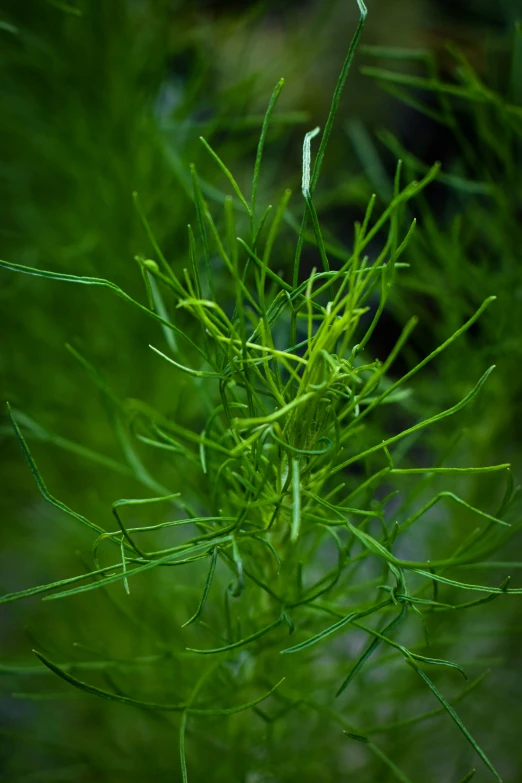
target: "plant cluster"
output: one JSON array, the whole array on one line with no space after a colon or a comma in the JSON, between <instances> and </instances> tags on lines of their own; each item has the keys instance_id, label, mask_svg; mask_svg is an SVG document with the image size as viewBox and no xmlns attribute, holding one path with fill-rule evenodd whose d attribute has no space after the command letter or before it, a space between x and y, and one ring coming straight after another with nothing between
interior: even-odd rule
<instances>
[{"instance_id":1,"label":"plant cluster","mask_svg":"<svg viewBox=\"0 0 522 783\"><path fill-rule=\"evenodd\" d=\"M450 406L417 420L411 413L412 378L468 333L495 298L490 295L431 352L403 373L395 374L395 365L418 320L410 317L389 354L375 359L371 343L396 281L407 267L416 225L410 214L427 186L441 174L438 163L406 185L400 160L386 208L379 212L373 195L355 229L351 250L324 238L313 198L342 90L367 16L362 0L358 0L361 19L342 70L315 157L311 146L320 129L306 133L303 146L302 195L305 207L300 227L292 211L290 190L284 190L275 208L258 209L258 191L267 132L283 81L274 90L263 124L248 196L216 151L202 138L202 143L228 183L232 195L218 192L219 211L192 167L195 228L189 227L187 265L182 271L168 264L136 196L137 209L151 242L154 258L135 257L145 284L146 305L106 279L53 272L1 260L2 268L57 281L108 289L160 326L161 347L151 346L158 359L172 366L172 385L187 384L203 413L196 429L143 401L112 401L125 425L119 435L135 478L150 495L113 502L114 529L109 530L68 507L49 492L21 430L19 413L11 413L12 426L44 499L92 532L92 564L86 572L1 597L3 603L46 593L44 600L79 600L79 596L101 591L122 610L122 622L145 624L147 619L122 606L120 592L156 595L163 604L178 583L185 598L171 609L173 630L163 629L154 636L155 653L146 657L96 661L99 672L117 671L105 687L78 676L83 662L60 663L43 651L34 651L43 666L81 692L164 716L178 727L181 780L191 780L200 746L235 758L217 767L214 780L291 780L296 759L288 758L274 771L272 749L292 742L295 731L320 744L327 733L330 748L347 743L365 748L393 780L410 780L379 744L378 735L445 712L498 781L500 775L452 706L481 683L478 677L450 699L443 694L430 670L466 678L461 663L432 655L429 647L432 618L467 610L522 590L509 587L509 576L497 586L462 581L453 569L482 562L511 539L522 523L507 521L515 493L508 464L451 466L451 448L432 464L421 465L414 452L419 434L471 406L494 368L489 366ZM438 704L433 711L387 719L365 702L379 703L376 690L393 694L393 679L401 663L426 686ZM506 473L507 487L497 507L485 512L453 489L456 478ZM175 477L168 488L149 475L141 456L145 448L163 451ZM314 758L307 779L331 780L342 753L334 761ZM446 506L455 506L464 521L457 541L445 536ZM286 231L297 232L291 270L279 255ZM304 275L301 263L304 245L313 248L317 266ZM168 509L168 518L151 522L151 512L160 503ZM109 399L112 394L93 369L78 355ZM384 660L391 677L379 683L378 667ZM224 720L230 728L224 750L220 739ZM145 680L135 677L134 667L150 670ZM239 750L246 736L249 751Z\"/></svg>"}]
</instances>

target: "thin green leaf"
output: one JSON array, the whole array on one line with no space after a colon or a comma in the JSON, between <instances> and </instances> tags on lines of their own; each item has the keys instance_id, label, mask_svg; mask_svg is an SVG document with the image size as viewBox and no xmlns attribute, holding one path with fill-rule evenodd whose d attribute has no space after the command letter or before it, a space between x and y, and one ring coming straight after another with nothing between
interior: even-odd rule
<instances>
[{"instance_id":1,"label":"thin green leaf","mask_svg":"<svg viewBox=\"0 0 522 783\"><path fill-rule=\"evenodd\" d=\"M293 503L292 516L291 541L295 543L299 536L301 521L301 504L300 481L300 475L299 460L295 458L291 459L292 469L292 487Z\"/></svg>"},{"instance_id":2,"label":"thin green leaf","mask_svg":"<svg viewBox=\"0 0 522 783\"><path fill-rule=\"evenodd\" d=\"M246 645L260 638L286 621L285 618L282 614L277 620L264 628L242 639L225 646L219 648L207 649L198 649L187 647L187 651L202 654L213 654L224 653Z\"/></svg>"},{"instance_id":3,"label":"thin green leaf","mask_svg":"<svg viewBox=\"0 0 522 783\"><path fill-rule=\"evenodd\" d=\"M49 492L33 458L23 435L14 417L9 404L7 404L9 417L21 448L41 494L45 500L54 506L98 533L104 533L103 528L92 522L82 515L70 509L67 505L53 497Z\"/></svg>"},{"instance_id":4,"label":"thin green leaf","mask_svg":"<svg viewBox=\"0 0 522 783\"><path fill-rule=\"evenodd\" d=\"M226 166L221 159L204 138L200 136L200 140L210 154L217 163L229 181L239 199L245 208L248 215L251 216L251 209L242 192L237 182L230 171Z\"/></svg>"},{"instance_id":5,"label":"thin green leaf","mask_svg":"<svg viewBox=\"0 0 522 783\"><path fill-rule=\"evenodd\" d=\"M32 651L42 663L56 675L74 687L91 694L107 700L114 701L146 709L168 711L181 711L185 708L185 704L163 704L138 700L133 698L109 692L79 680L61 668L44 655L36 650Z\"/></svg>"},{"instance_id":6,"label":"thin green leaf","mask_svg":"<svg viewBox=\"0 0 522 783\"><path fill-rule=\"evenodd\" d=\"M214 547L211 556L211 562L204 588L201 600L196 611L193 616L182 625L182 627L187 627L198 619L204 608L210 589L217 562L218 547Z\"/></svg>"},{"instance_id":7,"label":"thin green leaf","mask_svg":"<svg viewBox=\"0 0 522 783\"><path fill-rule=\"evenodd\" d=\"M115 284L105 279L85 276L79 276L62 273L47 271L12 263L0 259L0 268L4 268L12 271L53 280L107 288L125 301L131 304L143 312L149 317L170 329L176 334L185 340L193 348L199 353L204 356L203 351L181 330L169 321L165 320L158 314L136 301Z\"/></svg>"},{"instance_id":8,"label":"thin green leaf","mask_svg":"<svg viewBox=\"0 0 522 783\"><path fill-rule=\"evenodd\" d=\"M280 79L273 91L263 122L255 160L252 188L251 204L250 211L253 219L255 219L255 215L256 201L262 157L269 124L273 110L278 99L285 82L284 79Z\"/></svg>"},{"instance_id":9,"label":"thin green leaf","mask_svg":"<svg viewBox=\"0 0 522 783\"><path fill-rule=\"evenodd\" d=\"M466 728L453 708L447 701L428 677L419 666L417 666L413 660L409 659L408 663L418 674L428 686L434 695L477 753L487 767L493 774L500 783L502 783L502 779L485 754Z\"/></svg>"}]
</instances>

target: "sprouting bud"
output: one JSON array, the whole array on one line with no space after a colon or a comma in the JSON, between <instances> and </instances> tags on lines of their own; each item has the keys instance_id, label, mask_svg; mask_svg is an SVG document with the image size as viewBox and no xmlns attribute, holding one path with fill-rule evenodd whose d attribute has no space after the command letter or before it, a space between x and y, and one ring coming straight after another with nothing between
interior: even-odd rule
<instances>
[{"instance_id":1,"label":"sprouting bud","mask_svg":"<svg viewBox=\"0 0 522 783\"><path fill-rule=\"evenodd\" d=\"M151 259L147 259L142 261L143 266L153 273L156 274L159 272L159 268L157 263Z\"/></svg>"}]
</instances>

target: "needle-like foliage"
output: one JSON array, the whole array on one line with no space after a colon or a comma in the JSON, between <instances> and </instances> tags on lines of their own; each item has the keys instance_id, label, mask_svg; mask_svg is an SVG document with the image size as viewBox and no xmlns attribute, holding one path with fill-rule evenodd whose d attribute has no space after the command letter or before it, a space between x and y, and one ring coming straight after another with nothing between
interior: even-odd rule
<instances>
[{"instance_id":1,"label":"needle-like foliage","mask_svg":"<svg viewBox=\"0 0 522 783\"><path fill-rule=\"evenodd\" d=\"M313 198L341 93L367 14L360 0L360 21L346 59L315 157L313 148L318 129L304 135L301 201L284 190L275 209L259 214L258 190L267 131L283 82L276 85L263 125L249 194L211 145L202 138L211 164L219 167L230 188L219 206L204 195L196 170L192 170L195 228L189 228L186 267L175 269L161 251L137 201L155 258L136 257L146 285L147 304L142 304L110 281L0 262L2 268L65 283L107 288L158 325L156 360L170 365L172 387L185 383L206 413L197 427L137 399L120 403L94 369L78 356L128 429L119 430L130 472L144 488L144 497L114 501L111 530L86 518L51 496L22 431L25 420L17 411L10 413L15 433L44 499L94 532L92 564L85 572L3 596L2 603L44 593L44 600L80 601L80 595L104 592L115 600L133 603L135 592L163 598L177 581L185 591L185 601L171 609L175 632L167 642L157 634L162 652L138 663L157 675L154 694L135 688L131 662L98 661L100 671L116 666L123 677L102 687L77 676L87 662L63 663L35 650L40 663L80 693L155 713L173 713L178 729L182 781L193 780L191 769L202 769L198 748L215 748L204 723L215 715L235 726L218 752L235 759L212 779L333 780L328 752L347 743L373 758L392 780L411 779L379 745L379 734L444 712L497 781L502 779L481 745L483 737L472 735L453 706L480 683L475 681L451 698L443 694L465 671L460 662L422 653L417 639L439 614L461 612L495 598L522 594L522 588L463 581L457 567L481 562L506 542L521 525L506 520L513 492L508 464L450 466L445 459L424 466L409 452L424 433L472 405L495 367L483 367L479 377L467 378L465 394L421 419L409 409L412 379L471 329L495 299L490 295L427 355L401 375L395 364L418 321L411 317L389 353L375 358L371 342L389 297L408 262L416 200L439 174L439 164L407 183L399 161L388 206L379 211L373 196L347 250L325 241ZM419 678L434 701L432 712L400 718L394 709L389 721L360 701L379 702L374 674L379 652L391 672ZM454 489L458 477L493 473L508 477L508 490L499 510L478 508ZM301 730L320 747L328 736L328 748L319 764L292 775L290 758L273 778L271 756ZM140 454L143 447L162 450L174 471L168 488L151 477ZM462 514L462 532L457 541L445 531L448 503ZM237 749L241 735L262 746L246 761ZM316 266L306 275L300 260L305 244L316 257ZM291 266L282 255L289 229L296 230ZM170 517L151 522L151 510L164 504ZM383 433L381 413L392 409L396 415ZM181 674L165 685L162 678L166 668ZM301 229L292 213L302 203ZM254 721L269 727L261 740ZM250 709L251 721L233 716Z\"/></svg>"}]
</instances>

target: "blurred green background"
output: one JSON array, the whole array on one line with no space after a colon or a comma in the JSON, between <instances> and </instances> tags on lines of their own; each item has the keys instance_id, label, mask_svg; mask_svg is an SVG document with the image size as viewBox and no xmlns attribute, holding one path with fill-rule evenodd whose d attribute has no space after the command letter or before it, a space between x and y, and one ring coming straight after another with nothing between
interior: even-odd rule
<instances>
[{"instance_id":1,"label":"blurred green background","mask_svg":"<svg viewBox=\"0 0 522 783\"><path fill-rule=\"evenodd\" d=\"M14 263L110 279L142 302L142 281L134 256L153 253L131 198L135 190L164 253L178 270L188 264L187 223L194 221L189 166L193 161L210 189L225 183L197 138L204 134L241 181L249 178L263 114L275 82L284 75L286 82L268 139L261 185L261 201L269 204L289 185L299 205L302 135L325 120L335 82L357 19L356 2L230 2L158 0L10 0L1 4L0 144L3 151L1 186L1 257ZM453 82L462 65L446 47L448 39L457 45L479 78L501 97L490 106L456 105L457 134L400 100L360 68L383 64L362 50L358 53L343 99L317 194L318 209L328 229L349 246L354 219L360 219L368 197L374 190L384 204L398 154L412 175L437 159L460 183L439 182L429 190L420 217L422 228L377 340L388 349L412 312L421 319L404 362L414 362L448 336L491 293L499 298L480 325L423 374L415 387L417 412L450 405L493 362L499 367L480 404L480 421L459 421L468 438L461 453L476 465L511 460L516 483L522 464L520 416L522 339L520 256L522 244L521 118L505 116L502 101L520 106L522 97L522 38L516 24L522 13L517 0L372 0L363 44L431 50L441 77ZM173 389L170 371L147 348L157 330L111 294L0 271L1 395L16 410L51 493L101 525L110 525L110 503L117 497L136 497L137 485L130 471L115 469L111 460L126 459L125 440L114 435L120 412L65 346L70 344L95 366L117 399L142 398L191 427L202 413L183 381ZM44 604L38 598L2 607L0 779L7 781L78 781L179 780L177 740L166 720L87 699L13 700L11 693L34 690L33 679L12 675L11 663L35 665L30 650L35 646L72 660L96 638L104 649L106 631L118 624L120 646L136 656L136 641L119 607L103 601ZM42 501L5 418L1 423L0 584L5 593L75 574L82 565L91 540ZM522 756L518 741L522 690L518 609L506 601L483 639L480 621L462 646L462 656L481 656L481 671L491 664L495 669L463 711L509 782L522 779ZM221 760L219 742L196 764L195 781L355 780L376 783L395 779L385 767L366 767L354 749L345 774L341 752L333 766L292 773L291 759L279 778L249 775L238 733L236 767ZM461 738L440 718L427 729L386 739L414 780L446 780L441 752L459 758ZM169 607L144 599L139 613L156 634L169 623ZM148 474L167 487L180 483L160 454L146 454ZM430 435L433 452L438 454L456 433L452 423ZM399 61L396 70L421 75L422 62ZM490 484L472 486L477 501L489 500ZM413 98L433 107L430 92L419 89ZM292 734L282 740L294 754L300 739ZM517 559L516 542L499 559ZM464 772L474 763L463 748ZM459 636L459 626L448 624L447 635ZM97 453L96 462L74 444ZM42 691L54 689L44 674ZM252 729L251 744L264 741ZM138 654L149 652L144 637ZM135 675L146 690L146 675ZM489 779L481 769L475 780Z\"/></svg>"}]
</instances>

